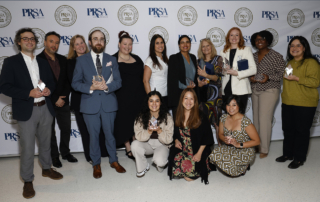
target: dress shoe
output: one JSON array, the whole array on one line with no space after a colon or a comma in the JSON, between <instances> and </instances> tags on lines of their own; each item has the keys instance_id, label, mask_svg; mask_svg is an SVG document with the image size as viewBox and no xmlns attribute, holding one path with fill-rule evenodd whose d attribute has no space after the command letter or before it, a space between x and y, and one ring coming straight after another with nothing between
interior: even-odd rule
<instances>
[{"instance_id":1,"label":"dress shoe","mask_svg":"<svg viewBox=\"0 0 320 202\"><path fill-rule=\"evenodd\" d=\"M31 198L35 196L35 190L34 190L32 182L26 182L24 183L23 192L23 197L27 199Z\"/></svg>"},{"instance_id":2,"label":"dress shoe","mask_svg":"<svg viewBox=\"0 0 320 202\"><path fill-rule=\"evenodd\" d=\"M111 167L117 169L115 170L119 173L125 173L126 171L118 162L114 162L110 164Z\"/></svg>"},{"instance_id":3,"label":"dress shoe","mask_svg":"<svg viewBox=\"0 0 320 202\"><path fill-rule=\"evenodd\" d=\"M62 164L60 160L59 161L59 157L54 157L56 158L52 158L52 162L53 166L57 168L61 168L62 166Z\"/></svg>"},{"instance_id":4,"label":"dress shoe","mask_svg":"<svg viewBox=\"0 0 320 202\"><path fill-rule=\"evenodd\" d=\"M279 162L284 162L288 160L294 160L292 159L294 158L285 156L281 156L277 158L276 161Z\"/></svg>"},{"instance_id":5,"label":"dress shoe","mask_svg":"<svg viewBox=\"0 0 320 202\"><path fill-rule=\"evenodd\" d=\"M305 163L302 161L293 160L288 166L288 168L293 169L295 169L303 165Z\"/></svg>"},{"instance_id":6,"label":"dress shoe","mask_svg":"<svg viewBox=\"0 0 320 202\"><path fill-rule=\"evenodd\" d=\"M54 180L59 180L63 178L63 175L56 171L55 169L51 168L49 169L43 169L42 172L42 176L44 177L48 177Z\"/></svg>"},{"instance_id":7,"label":"dress shoe","mask_svg":"<svg viewBox=\"0 0 320 202\"><path fill-rule=\"evenodd\" d=\"M260 153L260 158L263 159L261 158L266 158L268 155L268 153Z\"/></svg>"},{"instance_id":8,"label":"dress shoe","mask_svg":"<svg viewBox=\"0 0 320 202\"><path fill-rule=\"evenodd\" d=\"M67 160L69 162L74 163L79 161L73 156L74 155L69 154L61 158L64 160Z\"/></svg>"},{"instance_id":9,"label":"dress shoe","mask_svg":"<svg viewBox=\"0 0 320 202\"><path fill-rule=\"evenodd\" d=\"M102 174L100 164L96 164L98 165L93 166L93 177L97 179L98 179L102 177Z\"/></svg>"},{"instance_id":10,"label":"dress shoe","mask_svg":"<svg viewBox=\"0 0 320 202\"><path fill-rule=\"evenodd\" d=\"M143 177L147 172L148 170L149 172L150 166L148 162L146 169L145 169L141 172L137 172L136 176L139 178Z\"/></svg>"}]
</instances>

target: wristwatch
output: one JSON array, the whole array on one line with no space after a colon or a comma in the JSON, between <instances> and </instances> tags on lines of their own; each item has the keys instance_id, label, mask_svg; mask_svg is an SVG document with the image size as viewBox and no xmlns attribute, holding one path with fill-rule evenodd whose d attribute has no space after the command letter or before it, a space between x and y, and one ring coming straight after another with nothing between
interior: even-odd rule
<instances>
[{"instance_id":1,"label":"wristwatch","mask_svg":"<svg viewBox=\"0 0 320 202\"><path fill-rule=\"evenodd\" d=\"M243 143L240 143L240 148L243 148Z\"/></svg>"}]
</instances>

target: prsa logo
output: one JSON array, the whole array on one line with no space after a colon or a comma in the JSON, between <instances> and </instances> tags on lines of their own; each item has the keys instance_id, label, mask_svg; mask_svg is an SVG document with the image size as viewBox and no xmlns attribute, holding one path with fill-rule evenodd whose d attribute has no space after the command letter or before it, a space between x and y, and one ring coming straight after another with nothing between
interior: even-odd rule
<instances>
[{"instance_id":1,"label":"prsa logo","mask_svg":"<svg viewBox=\"0 0 320 202\"><path fill-rule=\"evenodd\" d=\"M131 34L131 37L133 41L133 44L139 44L139 40L137 35L135 34Z\"/></svg>"},{"instance_id":2,"label":"prsa logo","mask_svg":"<svg viewBox=\"0 0 320 202\"><path fill-rule=\"evenodd\" d=\"M262 18L264 18L268 20L279 20L279 16L277 11L262 11Z\"/></svg>"},{"instance_id":3,"label":"prsa logo","mask_svg":"<svg viewBox=\"0 0 320 202\"><path fill-rule=\"evenodd\" d=\"M108 16L108 15L105 8L87 8L87 16L93 16L95 18L107 18Z\"/></svg>"},{"instance_id":4,"label":"prsa logo","mask_svg":"<svg viewBox=\"0 0 320 202\"><path fill-rule=\"evenodd\" d=\"M166 9L167 8L158 7L160 8L153 7L155 8L149 8L149 15L154 16L156 18L164 17L168 17L168 13Z\"/></svg>"},{"instance_id":5,"label":"prsa logo","mask_svg":"<svg viewBox=\"0 0 320 202\"><path fill-rule=\"evenodd\" d=\"M320 11L315 11L313 14L313 18L318 19L316 20L320 20Z\"/></svg>"},{"instance_id":6,"label":"prsa logo","mask_svg":"<svg viewBox=\"0 0 320 202\"><path fill-rule=\"evenodd\" d=\"M194 35L187 35L191 40L192 45L193 44L196 44L197 42L196 36ZM179 38L184 34L181 34L177 37Z\"/></svg>"},{"instance_id":7,"label":"prsa logo","mask_svg":"<svg viewBox=\"0 0 320 202\"><path fill-rule=\"evenodd\" d=\"M69 46L70 45L70 41L72 37L71 35L67 36L62 36L60 37L60 41L61 41L63 45L68 45Z\"/></svg>"},{"instance_id":8,"label":"prsa logo","mask_svg":"<svg viewBox=\"0 0 320 202\"><path fill-rule=\"evenodd\" d=\"M44 15L41 9L35 9L37 8L33 9L29 8L27 9L22 9L23 18L24 17L28 17L32 19L40 19L44 18Z\"/></svg>"},{"instance_id":9,"label":"prsa logo","mask_svg":"<svg viewBox=\"0 0 320 202\"><path fill-rule=\"evenodd\" d=\"M10 47L14 46L14 42L12 38L10 37L0 37L0 47Z\"/></svg>"},{"instance_id":10,"label":"prsa logo","mask_svg":"<svg viewBox=\"0 0 320 202\"><path fill-rule=\"evenodd\" d=\"M222 10L218 9L207 9L207 17L211 17L213 19L225 19L225 15L224 10L220 9Z\"/></svg>"},{"instance_id":11,"label":"prsa logo","mask_svg":"<svg viewBox=\"0 0 320 202\"><path fill-rule=\"evenodd\" d=\"M317 58L320 63L320 54L314 54L313 56Z\"/></svg>"},{"instance_id":12,"label":"prsa logo","mask_svg":"<svg viewBox=\"0 0 320 202\"><path fill-rule=\"evenodd\" d=\"M81 134L80 134L79 130L75 129L71 129L70 137L73 138L81 138Z\"/></svg>"},{"instance_id":13,"label":"prsa logo","mask_svg":"<svg viewBox=\"0 0 320 202\"><path fill-rule=\"evenodd\" d=\"M17 133L6 133L4 134L5 138L5 140L16 141L18 141L20 138L19 132L15 132Z\"/></svg>"},{"instance_id":14,"label":"prsa logo","mask_svg":"<svg viewBox=\"0 0 320 202\"><path fill-rule=\"evenodd\" d=\"M246 46L251 46L251 36L249 35L243 35L243 38L246 44Z\"/></svg>"},{"instance_id":15,"label":"prsa logo","mask_svg":"<svg viewBox=\"0 0 320 202\"><path fill-rule=\"evenodd\" d=\"M289 43L292 38L296 36L287 36L287 42Z\"/></svg>"}]
</instances>

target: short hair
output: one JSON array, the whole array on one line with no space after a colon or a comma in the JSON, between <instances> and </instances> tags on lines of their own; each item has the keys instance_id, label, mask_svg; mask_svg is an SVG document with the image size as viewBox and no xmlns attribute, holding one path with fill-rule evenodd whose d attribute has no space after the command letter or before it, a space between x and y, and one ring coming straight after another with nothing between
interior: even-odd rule
<instances>
[{"instance_id":1,"label":"short hair","mask_svg":"<svg viewBox=\"0 0 320 202\"><path fill-rule=\"evenodd\" d=\"M35 32L30 28L22 28L20 29L16 32L16 33L15 37L14 42L16 45L19 51L21 51L21 46L18 44L21 40L21 34L26 33L24 32L29 32L33 34L35 39L36 45L38 42L38 37L36 37Z\"/></svg>"},{"instance_id":2,"label":"short hair","mask_svg":"<svg viewBox=\"0 0 320 202\"><path fill-rule=\"evenodd\" d=\"M75 35L71 38L70 43L68 55L67 59L72 59L78 57L76 51L74 50L75 40L78 38L82 39L83 41L86 45L86 49L85 53L88 53L89 52L87 44L85 43L85 39L82 35L76 34L78 35Z\"/></svg>"},{"instance_id":3,"label":"short hair","mask_svg":"<svg viewBox=\"0 0 320 202\"><path fill-rule=\"evenodd\" d=\"M105 34L100 30L99 29L92 31L89 35L88 40L92 42L92 37L93 33L97 32L98 31L102 33L104 37L104 43L106 43L106 38Z\"/></svg>"},{"instance_id":4,"label":"short hair","mask_svg":"<svg viewBox=\"0 0 320 202\"><path fill-rule=\"evenodd\" d=\"M180 45L180 41L184 38L188 38L189 41L191 42L191 41L190 37L186 35L183 35L179 37L178 41L178 45Z\"/></svg>"},{"instance_id":5,"label":"short hair","mask_svg":"<svg viewBox=\"0 0 320 202\"><path fill-rule=\"evenodd\" d=\"M242 114L245 114L246 110L246 106L245 108L243 101L242 103L240 96L236 95L231 95L226 99L226 103L225 101L224 106L225 104L224 109L226 109L226 106L233 100L235 100L239 108L239 112Z\"/></svg>"},{"instance_id":6,"label":"short hair","mask_svg":"<svg viewBox=\"0 0 320 202\"><path fill-rule=\"evenodd\" d=\"M210 44L211 48L211 59L213 59L217 54L217 53L216 49L214 45L211 41L211 40L207 38L203 38L205 39L200 40L198 51L198 59L203 59L204 61L205 57L204 54L202 52L202 45L203 41L205 41Z\"/></svg>"},{"instance_id":7,"label":"short hair","mask_svg":"<svg viewBox=\"0 0 320 202\"><path fill-rule=\"evenodd\" d=\"M273 37L272 33L266 30L262 30L262 31L254 33L251 37L251 44L253 48L257 49L255 43L255 41L258 35L261 37L265 38L265 39L267 42L269 48L270 46L271 45L273 41Z\"/></svg>"},{"instance_id":8,"label":"short hair","mask_svg":"<svg viewBox=\"0 0 320 202\"><path fill-rule=\"evenodd\" d=\"M119 43L121 43L123 39L128 38L126 39L131 39L132 43L133 41L133 40L130 36L128 32L124 31L120 31L118 35L119 39Z\"/></svg>"},{"instance_id":9,"label":"short hair","mask_svg":"<svg viewBox=\"0 0 320 202\"><path fill-rule=\"evenodd\" d=\"M50 31L52 32L48 32L45 36L45 41L46 41L48 36L54 35L58 37L60 42L60 38L61 38L59 34L54 31Z\"/></svg>"}]
</instances>

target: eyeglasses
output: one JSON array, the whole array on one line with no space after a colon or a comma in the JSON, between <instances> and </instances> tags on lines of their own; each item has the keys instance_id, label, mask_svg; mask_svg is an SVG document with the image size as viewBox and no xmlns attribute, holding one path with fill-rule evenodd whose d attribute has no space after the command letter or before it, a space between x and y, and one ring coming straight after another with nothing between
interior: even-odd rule
<instances>
[{"instance_id":1,"label":"eyeglasses","mask_svg":"<svg viewBox=\"0 0 320 202\"><path fill-rule=\"evenodd\" d=\"M257 38L256 37L255 42L267 40L265 39L267 38L263 37L261 38Z\"/></svg>"},{"instance_id":2,"label":"eyeglasses","mask_svg":"<svg viewBox=\"0 0 320 202\"><path fill-rule=\"evenodd\" d=\"M97 42L104 43L105 39L106 38L99 38L101 39L95 38L91 39L94 41L92 42Z\"/></svg>"},{"instance_id":3,"label":"eyeglasses","mask_svg":"<svg viewBox=\"0 0 320 202\"><path fill-rule=\"evenodd\" d=\"M299 48L304 47L300 44L296 45L297 46L293 45L288 46L291 48L295 48L295 47Z\"/></svg>"},{"instance_id":4,"label":"eyeglasses","mask_svg":"<svg viewBox=\"0 0 320 202\"><path fill-rule=\"evenodd\" d=\"M28 38L29 37L25 37L21 39L25 42L28 42L30 39L31 42L35 42L35 38L34 37Z\"/></svg>"}]
</instances>

